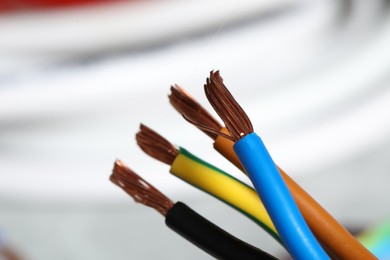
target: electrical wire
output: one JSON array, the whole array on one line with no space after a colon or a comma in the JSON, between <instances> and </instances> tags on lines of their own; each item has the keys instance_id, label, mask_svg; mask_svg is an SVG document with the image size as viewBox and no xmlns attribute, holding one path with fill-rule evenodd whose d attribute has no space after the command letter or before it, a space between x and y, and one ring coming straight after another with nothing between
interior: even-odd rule
<instances>
[{"instance_id":1,"label":"electrical wire","mask_svg":"<svg viewBox=\"0 0 390 260\"><path fill-rule=\"evenodd\" d=\"M219 259L235 259L239 260L244 259L277 259L265 252L233 236L212 223L181 202L174 203L157 189L143 179L130 169L122 162L117 160L114 165L113 172L109 179L121 188L138 202L155 209L165 217L165 222L167 226L178 234L209 254Z\"/></svg>"},{"instance_id":2,"label":"electrical wire","mask_svg":"<svg viewBox=\"0 0 390 260\"><path fill-rule=\"evenodd\" d=\"M171 104L179 111L183 111L182 115L184 116L191 115L192 121L199 121L206 125L211 129L216 129L217 131L222 128L222 125L206 110L193 98L182 88L176 84L170 87L171 93L168 97ZM204 133L213 139L216 139L219 135L212 132L201 129Z\"/></svg>"},{"instance_id":3,"label":"electrical wire","mask_svg":"<svg viewBox=\"0 0 390 260\"><path fill-rule=\"evenodd\" d=\"M136 136L137 143L143 151L152 157L171 166L170 171L172 174L193 186L213 196L242 213L254 221L264 229L279 242L281 243L279 236L263 204L257 195L256 191L252 188L223 171L200 159L183 148L177 149L163 137L151 129L141 124L140 129Z\"/></svg>"},{"instance_id":4,"label":"electrical wire","mask_svg":"<svg viewBox=\"0 0 390 260\"><path fill-rule=\"evenodd\" d=\"M374 259L372 253L366 248L352 235L330 214L312 197L279 167L278 169L289 189L302 214L310 228L318 240L333 259L358 259L361 257L365 259ZM214 149L216 150L244 173L246 173L233 149L234 142L226 137L214 133L219 132L229 134L228 130L224 127L217 127L220 125L218 121L210 116L205 120L198 116L199 112L210 115L196 100L189 96L187 92L180 88L175 89L171 88L171 95L169 95L169 100L173 107L186 119L197 126L201 126L202 132L208 132L204 129L212 129L213 133L212 137ZM210 124L211 120L215 121Z\"/></svg>"},{"instance_id":5,"label":"electrical wire","mask_svg":"<svg viewBox=\"0 0 390 260\"><path fill-rule=\"evenodd\" d=\"M377 259L370 250L369 250L361 243L342 225L329 213L282 169L277 166L278 170L289 189L302 214L311 230L327 252L331 255L333 259L360 259L361 257L364 259ZM244 172L245 171L233 149L233 142L221 136L220 136L215 139L214 148L236 166ZM226 131L225 128L220 131Z\"/></svg>"},{"instance_id":6,"label":"electrical wire","mask_svg":"<svg viewBox=\"0 0 390 260\"><path fill-rule=\"evenodd\" d=\"M189 152L182 148L180 148L180 152L171 166L170 172L174 175L188 183L206 192L222 201L246 215L257 223L276 239L281 243L279 236L275 228L255 190L247 185L217 168L210 165L204 161L196 157Z\"/></svg>"},{"instance_id":7,"label":"electrical wire","mask_svg":"<svg viewBox=\"0 0 390 260\"><path fill-rule=\"evenodd\" d=\"M205 91L207 98L222 120L225 124L235 142L233 148L245 170L254 185L256 190L263 202L285 246L294 259L330 259L327 255L308 227L295 202L261 139L254 131L250 120L244 111L224 85L223 81L218 72L211 72L205 86Z\"/></svg>"}]
</instances>

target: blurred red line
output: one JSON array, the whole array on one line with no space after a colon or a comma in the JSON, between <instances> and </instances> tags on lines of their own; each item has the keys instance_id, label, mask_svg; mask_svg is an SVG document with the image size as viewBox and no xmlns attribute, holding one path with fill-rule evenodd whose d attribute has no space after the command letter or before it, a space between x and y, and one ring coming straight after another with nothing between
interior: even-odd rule
<instances>
[{"instance_id":1,"label":"blurred red line","mask_svg":"<svg viewBox=\"0 0 390 260\"><path fill-rule=\"evenodd\" d=\"M106 3L112 3L125 2L123 1L130 2L134 2L138 0L0 0L0 13L9 12L14 12L36 10L43 10L41 9L47 10L61 8L78 6L85 5L92 5Z\"/></svg>"}]
</instances>

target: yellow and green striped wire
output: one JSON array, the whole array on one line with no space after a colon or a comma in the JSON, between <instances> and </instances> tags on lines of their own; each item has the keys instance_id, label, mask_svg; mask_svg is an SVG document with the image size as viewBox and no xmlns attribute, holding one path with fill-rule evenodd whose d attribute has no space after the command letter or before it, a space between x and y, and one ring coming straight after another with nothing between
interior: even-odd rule
<instances>
[{"instance_id":1,"label":"yellow and green striped wire","mask_svg":"<svg viewBox=\"0 0 390 260\"><path fill-rule=\"evenodd\" d=\"M230 175L208 163L200 159L181 147L179 153L171 165L170 172L174 175L188 183L208 193L244 214L261 226L263 228L278 241L282 244L278 234L263 204L254 189Z\"/></svg>"}]
</instances>

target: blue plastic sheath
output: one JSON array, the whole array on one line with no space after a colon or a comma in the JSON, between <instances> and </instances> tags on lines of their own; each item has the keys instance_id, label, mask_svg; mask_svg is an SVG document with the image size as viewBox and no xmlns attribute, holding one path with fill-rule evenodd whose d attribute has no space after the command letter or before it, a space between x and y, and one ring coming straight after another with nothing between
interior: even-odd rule
<instances>
[{"instance_id":1,"label":"blue plastic sheath","mask_svg":"<svg viewBox=\"0 0 390 260\"><path fill-rule=\"evenodd\" d=\"M294 201L288 189L267 150L259 136L255 133L251 133L236 142L233 148L240 161L248 175L265 206L288 251L294 259L329 259L329 258L311 232Z\"/></svg>"}]
</instances>

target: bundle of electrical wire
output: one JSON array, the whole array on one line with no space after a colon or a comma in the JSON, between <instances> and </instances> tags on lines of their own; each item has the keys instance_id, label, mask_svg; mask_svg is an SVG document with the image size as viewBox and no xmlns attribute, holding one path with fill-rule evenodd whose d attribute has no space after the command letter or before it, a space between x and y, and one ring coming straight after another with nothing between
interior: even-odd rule
<instances>
[{"instance_id":1,"label":"bundle of electrical wire","mask_svg":"<svg viewBox=\"0 0 390 260\"><path fill-rule=\"evenodd\" d=\"M248 176L255 189L212 165L202 160L183 148L178 148L151 129L141 124L140 130L136 135L136 142L144 152L156 159L169 165L172 174L193 186L213 196L247 216L259 225L287 249L293 259L377 259L370 251L361 244L323 208L282 170L274 162L261 139L254 131L250 119L225 86L218 72L211 71L204 87L207 98L226 126L222 126L204 109L182 89L176 85L171 88L170 102L187 120L213 139L215 148ZM198 215L180 202L175 204L129 169L122 162L117 161L110 179L123 189L137 201L154 208L166 217L166 225L199 247L215 257L221 259L274 259L273 257L233 237Z\"/></svg>"},{"instance_id":2,"label":"bundle of electrical wire","mask_svg":"<svg viewBox=\"0 0 390 260\"><path fill-rule=\"evenodd\" d=\"M242 213L259 225L273 237L281 243L278 233L255 190L227 173L208 163L202 160L183 148L178 149L166 139L148 127L141 124L140 129L136 136L137 143L144 152L156 159L171 166L169 171L177 177L199 189L202 190L218 199Z\"/></svg>"},{"instance_id":3,"label":"bundle of electrical wire","mask_svg":"<svg viewBox=\"0 0 390 260\"><path fill-rule=\"evenodd\" d=\"M206 219L181 202L174 203L158 190L135 173L122 162L117 160L114 165L113 172L109 179L121 188L138 202L155 209L164 216L166 225L174 231L192 243L211 255L219 259L277 259L265 252L257 248L242 241L223 230Z\"/></svg>"},{"instance_id":4,"label":"bundle of electrical wire","mask_svg":"<svg viewBox=\"0 0 390 260\"><path fill-rule=\"evenodd\" d=\"M226 125L230 135L225 135L236 143L233 146L235 152L263 202L285 246L294 259L330 259L314 236L308 226L301 214L292 196L282 178L265 146L259 136L253 131L253 127L249 118L224 85L218 71L215 74L212 70L205 86L206 96L213 107Z\"/></svg>"},{"instance_id":5,"label":"bundle of electrical wire","mask_svg":"<svg viewBox=\"0 0 390 260\"><path fill-rule=\"evenodd\" d=\"M279 167L277 166L278 170L282 176L308 225L318 240L329 254L335 259L356 259L362 257L365 259L374 259L374 255L356 239L313 198ZM229 131L217 121L214 117L183 89L177 85L171 87L171 93L169 97L170 102L175 109L188 121L196 126L207 135L214 140L213 147L222 155L226 158L244 173L246 173L233 149L234 142L228 137ZM210 78L214 81L214 76Z\"/></svg>"}]
</instances>

